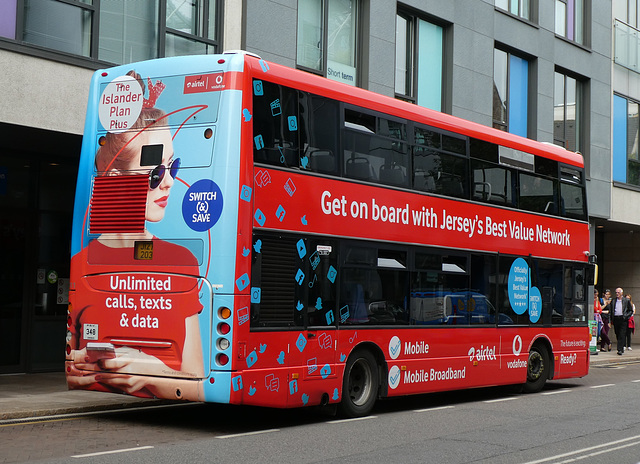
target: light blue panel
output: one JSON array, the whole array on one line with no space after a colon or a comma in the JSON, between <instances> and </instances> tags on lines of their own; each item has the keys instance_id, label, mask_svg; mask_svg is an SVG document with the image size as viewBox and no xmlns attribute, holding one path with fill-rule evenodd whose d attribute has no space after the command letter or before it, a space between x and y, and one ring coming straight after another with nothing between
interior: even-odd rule
<instances>
[{"instance_id":1,"label":"light blue panel","mask_svg":"<svg viewBox=\"0 0 640 464\"><path fill-rule=\"evenodd\" d=\"M509 95L508 122L509 132L520 136L527 137L527 117L528 107L527 103L528 97L528 61L513 55L509 55Z\"/></svg>"},{"instance_id":2,"label":"light blue panel","mask_svg":"<svg viewBox=\"0 0 640 464\"><path fill-rule=\"evenodd\" d=\"M417 88L417 105L436 110L441 112L442 94L443 50L443 32L441 27L419 19L418 24L418 65Z\"/></svg>"},{"instance_id":3,"label":"light blue panel","mask_svg":"<svg viewBox=\"0 0 640 464\"><path fill-rule=\"evenodd\" d=\"M627 100L621 96L614 95L613 110L613 140L612 144L613 162L613 171L612 176L614 181L626 183L627 177Z\"/></svg>"}]
</instances>

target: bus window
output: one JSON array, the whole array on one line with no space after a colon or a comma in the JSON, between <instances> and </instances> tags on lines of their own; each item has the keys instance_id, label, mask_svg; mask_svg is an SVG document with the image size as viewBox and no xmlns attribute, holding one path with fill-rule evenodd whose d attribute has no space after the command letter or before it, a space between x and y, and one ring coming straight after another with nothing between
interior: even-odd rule
<instances>
[{"instance_id":1,"label":"bus window","mask_svg":"<svg viewBox=\"0 0 640 464\"><path fill-rule=\"evenodd\" d=\"M302 152L300 162L302 168L325 174L338 174L338 132L333 125L327 122L339 120L338 105L336 101L326 98L316 96L300 91L299 98L299 119L300 145Z\"/></svg>"},{"instance_id":2,"label":"bus window","mask_svg":"<svg viewBox=\"0 0 640 464\"><path fill-rule=\"evenodd\" d=\"M345 159L344 163L345 176L354 179L369 181L379 181L385 184L399 186L408 186L408 145L404 141L406 137L406 124L350 109L345 109L344 153Z\"/></svg>"},{"instance_id":3,"label":"bus window","mask_svg":"<svg viewBox=\"0 0 640 464\"><path fill-rule=\"evenodd\" d=\"M498 262L497 291L497 301L499 316L498 324L503 325L508 324L529 325L530 321L528 312L523 312L519 314L513 309L510 302L509 289L509 277L512 266L517 257L504 255L499 257Z\"/></svg>"},{"instance_id":4,"label":"bus window","mask_svg":"<svg viewBox=\"0 0 640 464\"><path fill-rule=\"evenodd\" d=\"M410 306L410 318L412 323L420 324L468 325L470 323L468 267L466 255L446 255L436 252L421 252L415 253L415 270L412 274L411 281Z\"/></svg>"},{"instance_id":5,"label":"bus window","mask_svg":"<svg viewBox=\"0 0 640 464\"><path fill-rule=\"evenodd\" d=\"M296 91L291 89L267 82L255 80L254 85L254 114L253 118L254 138L254 161L278 166L299 167L298 95Z\"/></svg>"},{"instance_id":6,"label":"bus window","mask_svg":"<svg viewBox=\"0 0 640 464\"><path fill-rule=\"evenodd\" d=\"M409 320L407 302L408 286L407 255L406 251L375 249L351 248L347 245L345 264L341 269L339 314L341 318L341 323L346 325L357 324L385 325L408 324ZM357 252L362 249L362 253Z\"/></svg>"},{"instance_id":7,"label":"bus window","mask_svg":"<svg viewBox=\"0 0 640 464\"><path fill-rule=\"evenodd\" d=\"M470 299L475 301L473 303L473 309L470 322L473 324L489 324L494 325L499 317L502 317L502 323L507 324L512 322L504 315L499 314L496 307L495 283L497 282L497 260L495 255L476 254L472 254L471 259L470 282Z\"/></svg>"},{"instance_id":8,"label":"bus window","mask_svg":"<svg viewBox=\"0 0 640 464\"><path fill-rule=\"evenodd\" d=\"M543 301L541 322L545 324L558 323L562 323L563 303L563 267L562 263L547 260L537 259L532 259L531 264L531 285L540 289Z\"/></svg>"},{"instance_id":9,"label":"bus window","mask_svg":"<svg viewBox=\"0 0 640 464\"><path fill-rule=\"evenodd\" d=\"M582 179L581 171L563 165L560 169L561 182L560 185L561 207L561 212L562 216L581 220L586 220L586 209L585 194Z\"/></svg>"},{"instance_id":10,"label":"bus window","mask_svg":"<svg viewBox=\"0 0 640 464\"><path fill-rule=\"evenodd\" d=\"M587 307L585 303L587 291L586 273L584 266L578 265L573 266L567 265L564 269L564 300L563 323L570 323L585 322L587 317L586 310Z\"/></svg>"},{"instance_id":11,"label":"bus window","mask_svg":"<svg viewBox=\"0 0 640 464\"><path fill-rule=\"evenodd\" d=\"M306 286L303 290L308 294L303 298L306 302L308 326L335 326L339 316L336 312L336 285L335 278L337 271L337 259L338 249L334 241L326 239L309 239L304 241L307 250L303 250L299 244L300 253L304 253L305 267L303 271L308 275Z\"/></svg>"},{"instance_id":12,"label":"bus window","mask_svg":"<svg viewBox=\"0 0 640 464\"><path fill-rule=\"evenodd\" d=\"M556 182L548 178L529 174L521 172L519 175L519 205L520 209L541 213L550 214L558 214L557 195L556 197L557 186Z\"/></svg>"},{"instance_id":13,"label":"bus window","mask_svg":"<svg viewBox=\"0 0 640 464\"><path fill-rule=\"evenodd\" d=\"M503 205L515 206L515 180L512 170L503 166L472 159L471 164L473 179L472 199L484 202Z\"/></svg>"}]
</instances>

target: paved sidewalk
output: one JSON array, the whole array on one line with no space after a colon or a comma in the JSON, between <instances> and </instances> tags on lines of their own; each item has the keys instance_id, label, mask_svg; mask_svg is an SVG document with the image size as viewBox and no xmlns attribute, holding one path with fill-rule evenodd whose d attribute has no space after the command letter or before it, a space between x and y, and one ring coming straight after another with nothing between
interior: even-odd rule
<instances>
[{"instance_id":1,"label":"paved sidewalk","mask_svg":"<svg viewBox=\"0 0 640 464\"><path fill-rule=\"evenodd\" d=\"M25 418L77 413L161 404L167 401L137 398L125 395L86 391L69 391L66 384L65 377L63 372L50 373L5 375L0 375L0 421L15 420ZM633 350L625 352L622 356L618 356L614 348L611 352L600 352L596 355L591 355L591 366L610 363L633 362L640 362L640 344L633 346Z\"/></svg>"},{"instance_id":2,"label":"paved sidewalk","mask_svg":"<svg viewBox=\"0 0 640 464\"><path fill-rule=\"evenodd\" d=\"M70 392L67 387L64 372L56 372L52 373L19 374L11 375L0 375L0 421L24 418L77 413L156 404L161 404L160 400L138 398L127 395L75 390Z\"/></svg>"}]
</instances>

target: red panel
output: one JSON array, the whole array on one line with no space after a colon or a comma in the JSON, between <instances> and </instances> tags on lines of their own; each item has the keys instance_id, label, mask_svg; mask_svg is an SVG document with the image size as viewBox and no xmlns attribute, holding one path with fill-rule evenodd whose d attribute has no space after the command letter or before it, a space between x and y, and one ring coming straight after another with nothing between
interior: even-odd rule
<instances>
[{"instance_id":1,"label":"red panel","mask_svg":"<svg viewBox=\"0 0 640 464\"><path fill-rule=\"evenodd\" d=\"M254 224L268 228L316 234L325 234L375 240L420 244L510 254L582 261L587 261L584 252L589 250L588 224L580 222L551 217L445 198L324 178L315 176L255 167L256 186Z\"/></svg>"}]
</instances>

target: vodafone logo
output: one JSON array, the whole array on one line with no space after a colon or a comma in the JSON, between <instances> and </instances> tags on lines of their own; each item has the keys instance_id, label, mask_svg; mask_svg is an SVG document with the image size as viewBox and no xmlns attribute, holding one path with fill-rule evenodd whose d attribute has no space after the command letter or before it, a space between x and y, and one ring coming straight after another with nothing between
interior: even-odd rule
<instances>
[{"instance_id":1,"label":"vodafone logo","mask_svg":"<svg viewBox=\"0 0 640 464\"><path fill-rule=\"evenodd\" d=\"M521 352L522 348L522 340L520 335L516 335L513 340L512 347L513 353L515 356L519 356Z\"/></svg>"}]
</instances>

